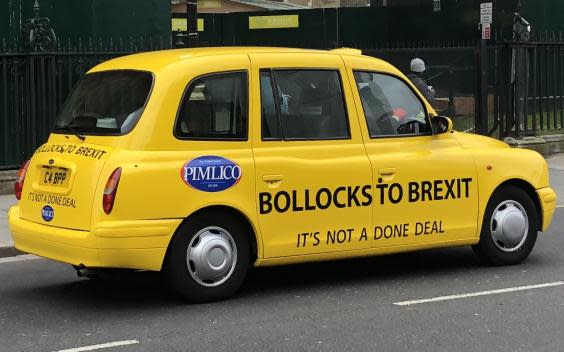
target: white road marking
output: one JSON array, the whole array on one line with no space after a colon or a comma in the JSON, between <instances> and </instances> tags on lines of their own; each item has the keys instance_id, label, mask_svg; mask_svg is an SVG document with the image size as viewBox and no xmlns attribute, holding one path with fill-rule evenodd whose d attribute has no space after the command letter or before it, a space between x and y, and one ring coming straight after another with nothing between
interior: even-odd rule
<instances>
[{"instance_id":1,"label":"white road marking","mask_svg":"<svg viewBox=\"0 0 564 352\"><path fill-rule=\"evenodd\" d=\"M125 340L123 341L119 341L101 344L81 347L55 351L53 352L80 352L97 350L101 349L130 345L137 344L140 342L137 340Z\"/></svg>"},{"instance_id":2,"label":"white road marking","mask_svg":"<svg viewBox=\"0 0 564 352\"><path fill-rule=\"evenodd\" d=\"M560 204L562 205L557 205L556 208L564 208L564 204Z\"/></svg>"},{"instance_id":3,"label":"white road marking","mask_svg":"<svg viewBox=\"0 0 564 352\"><path fill-rule=\"evenodd\" d=\"M0 258L0 264L8 263L13 262L17 262L21 261L32 260L40 259L40 257L33 255L29 254L27 255L21 255L10 257Z\"/></svg>"},{"instance_id":4,"label":"white road marking","mask_svg":"<svg viewBox=\"0 0 564 352\"><path fill-rule=\"evenodd\" d=\"M451 295L445 296L441 296L432 298L399 302L392 303L395 305L402 306L406 306L418 304L427 303L450 300L472 297L488 295L504 293L519 291L542 288L564 285L564 281L557 281L555 282L533 285L514 287L494 290L474 292L472 293Z\"/></svg>"}]
</instances>

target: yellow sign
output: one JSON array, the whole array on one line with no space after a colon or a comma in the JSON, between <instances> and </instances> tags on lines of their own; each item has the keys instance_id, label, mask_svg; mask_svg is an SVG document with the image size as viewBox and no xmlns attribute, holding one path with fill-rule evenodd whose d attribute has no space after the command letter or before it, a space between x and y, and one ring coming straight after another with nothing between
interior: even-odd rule
<instances>
[{"instance_id":1,"label":"yellow sign","mask_svg":"<svg viewBox=\"0 0 564 352\"><path fill-rule=\"evenodd\" d=\"M198 8L206 9L217 8L221 8L221 2L217 0L199 0L198 3Z\"/></svg>"},{"instance_id":2,"label":"yellow sign","mask_svg":"<svg viewBox=\"0 0 564 352\"><path fill-rule=\"evenodd\" d=\"M187 19L185 18L172 18L172 31L176 32L177 31L187 31ZM198 20L198 31L203 33L204 29L204 19L200 18Z\"/></svg>"},{"instance_id":3,"label":"yellow sign","mask_svg":"<svg viewBox=\"0 0 564 352\"><path fill-rule=\"evenodd\" d=\"M299 28L299 15L279 15L277 16L249 16L249 29L263 29L286 28Z\"/></svg>"}]
</instances>

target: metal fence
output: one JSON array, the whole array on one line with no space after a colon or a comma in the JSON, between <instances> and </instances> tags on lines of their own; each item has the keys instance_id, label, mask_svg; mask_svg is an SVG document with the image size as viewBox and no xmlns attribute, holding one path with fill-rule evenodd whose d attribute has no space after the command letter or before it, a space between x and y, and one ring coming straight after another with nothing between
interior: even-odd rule
<instances>
[{"instance_id":1,"label":"metal fence","mask_svg":"<svg viewBox=\"0 0 564 352\"><path fill-rule=\"evenodd\" d=\"M409 43L404 47L385 47L363 50L364 54L379 58L391 63L403 72L408 73L410 69L410 61L416 57L423 59L426 64L426 70L424 75L429 84L433 86L436 92L436 99L432 104L440 113L452 117L458 129L467 129L473 127L475 106L474 99L476 87L475 83L476 67L475 57L476 49L476 43L469 41L433 43Z\"/></svg>"},{"instance_id":2,"label":"metal fence","mask_svg":"<svg viewBox=\"0 0 564 352\"><path fill-rule=\"evenodd\" d=\"M140 51L170 48L170 39L136 38L99 40L92 39L71 41L70 39L58 44L58 52L28 53L18 53L12 48L8 48L6 39L2 41L3 45L0 54L0 132L0 169L11 169L19 167L22 161L29 157L37 147L46 140L57 113L74 85L89 69L102 62L112 58Z\"/></svg>"},{"instance_id":3,"label":"metal fence","mask_svg":"<svg viewBox=\"0 0 564 352\"><path fill-rule=\"evenodd\" d=\"M511 136L518 137L550 133L562 133L564 129L564 41L562 36L547 36L538 41L515 43L501 43L496 46L497 55L496 60L497 74L494 95L494 109L492 130L499 128L499 137Z\"/></svg>"}]
</instances>

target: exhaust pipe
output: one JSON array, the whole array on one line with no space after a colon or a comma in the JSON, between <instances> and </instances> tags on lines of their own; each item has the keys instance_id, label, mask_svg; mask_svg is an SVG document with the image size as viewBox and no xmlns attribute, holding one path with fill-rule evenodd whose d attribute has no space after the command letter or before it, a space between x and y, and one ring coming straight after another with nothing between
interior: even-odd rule
<instances>
[{"instance_id":1,"label":"exhaust pipe","mask_svg":"<svg viewBox=\"0 0 564 352\"><path fill-rule=\"evenodd\" d=\"M91 278L98 277L99 273L97 270L88 268L83 264L78 265L80 266L73 266L76 271L78 277L82 277Z\"/></svg>"}]
</instances>

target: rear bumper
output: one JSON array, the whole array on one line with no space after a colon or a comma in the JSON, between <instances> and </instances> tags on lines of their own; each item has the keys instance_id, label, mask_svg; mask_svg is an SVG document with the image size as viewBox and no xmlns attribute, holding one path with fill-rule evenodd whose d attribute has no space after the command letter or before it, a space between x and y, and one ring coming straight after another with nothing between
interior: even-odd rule
<instances>
[{"instance_id":1,"label":"rear bumper","mask_svg":"<svg viewBox=\"0 0 564 352\"><path fill-rule=\"evenodd\" d=\"M21 251L73 265L81 265L94 268L123 268L140 269L157 271L161 270L167 247L174 232L182 220L178 219L99 222L92 231L81 231L48 226L21 219L19 207L14 205L9 212L9 225L16 248Z\"/></svg>"},{"instance_id":2,"label":"rear bumper","mask_svg":"<svg viewBox=\"0 0 564 352\"><path fill-rule=\"evenodd\" d=\"M542 225L541 229L543 232L547 230L551 223L555 210L557 202L557 195L551 187L547 187L536 190L541 207L542 215Z\"/></svg>"}]
</instances>

